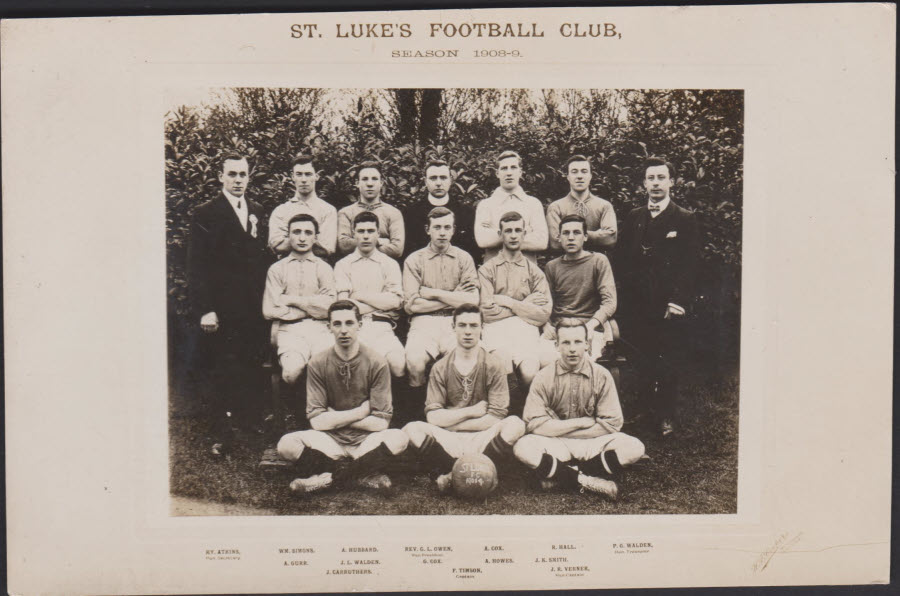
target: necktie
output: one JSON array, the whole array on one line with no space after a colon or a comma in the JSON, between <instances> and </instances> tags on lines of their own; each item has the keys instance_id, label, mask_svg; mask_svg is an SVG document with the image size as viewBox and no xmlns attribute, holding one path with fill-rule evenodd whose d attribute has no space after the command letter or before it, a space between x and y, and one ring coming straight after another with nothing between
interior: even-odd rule
<instances>
[{"instance_id":1,"label":"necktie","mask_svg":"<svg viewBox=\"0 0 900 596\"><path fill-rule=\"evenodd\" d=\"M659 213L660 211L660 205L656 203L650 203L648 206L649 211L652 213Z\"/></svg>"}]
</instances>

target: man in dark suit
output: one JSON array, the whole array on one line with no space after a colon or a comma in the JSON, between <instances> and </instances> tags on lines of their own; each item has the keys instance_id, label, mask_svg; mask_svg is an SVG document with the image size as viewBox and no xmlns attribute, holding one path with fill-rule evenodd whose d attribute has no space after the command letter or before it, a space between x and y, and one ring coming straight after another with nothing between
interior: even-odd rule
<instances>
[{"instance_id":1,"label":"man in dark suit","mask_svg":"<svg viewBox=\"0 0 900 596\"><path fill-rule=\"evenodd\" d=\"M448 208L454 213L454 222L453 244L473 256L480 255L480 251L474 241L473 233L474 225L474 207L452 197L450 190L454 179L448 163L439 159L432 159L425 166L425 184L428 194L414 202L404 213L406 232L404 260L412 253L428 245L431 239L427 231L429 221L427 215L435 207L442 206Z\"/></svg>"},{"instance_id":2,"label":"man in dark suit","mask_svg":"<svg viewBox=\"0 0 900 596\"><path fill-rule=\"evenodd\" d=\"M694 282L699 262L699 232L694 214L674 203L669 195L675 176L673 166L660 158L649 158L645 165L644 185L649 197L647 205L632 210L627 216L620 232L615 272L622 284L622 298L619 303L623 339L633 344L639 353L638 363L643 384L642 391L645 402L657 416L663 436L673 433L679 373L685 364L685 318L694 299Z\"/></svg>"},{"instance_id":3,"label":"man in dark suit","mask_svg":"<svg viewBox=\"0 0 900 596\"><path fill-rule=\"evenodd\" d=\"M229 449L232 423L255 426L261 413L262 363L267 351L267 328L261 308L267 268L270 260L266 247L265 219L261 206L245 197L249 176L249 166L245 157L235 154L225 154L219 178L223 191L215 198L198 207L193 214L188 255L188 275L191 306L202 331L198 348L208 377L204 387L212 415L213 454L220 455Z\"/></svg>"}]
</instances>

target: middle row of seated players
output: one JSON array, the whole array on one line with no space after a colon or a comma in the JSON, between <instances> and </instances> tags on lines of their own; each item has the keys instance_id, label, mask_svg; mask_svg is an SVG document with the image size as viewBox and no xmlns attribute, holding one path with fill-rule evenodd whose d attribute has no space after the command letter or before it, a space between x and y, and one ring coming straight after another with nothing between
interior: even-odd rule
<instances>
[{"instance_id":1,"label":"middle row of seated players","mask_svg":"<svg viewBox=\"0 0 900 596\"><path fill-rule=\"evenodd\" d=\"M502 248L477 271L471 256L451 243L455 229L453 212L443 206L428 212L426 229L431 241L406 259L402 274L398 262L378 249L379 216L363 210L353 218L354 252L337 262L334 269L312 252L319 235L318 221L306 212L293 216L288 223L290 254L269 267L262 307L264 317L273 321L273 337L286 384L295 385L312 356L334 344L325 320L328 306L338 298L355 301L362 315L361 341L385 358L394 377L408 376L409 387L423 387L427 366L455 346L451 317L455 308L466 305L481 306L485 321L483 345L504 364L504 373L516 372L526 387L541 368L557 359L555 325L563 318L574 317L586 326L592 357L600 357L610 333L604 326L616 310L616 291L609 262L604 255L583 250L587 224L581 215L566 215L558 225L565 254L547 264L546 274L522 252L528 236L521 213L514 211L501 215L496 233ZM411 316L405 348L393 332L402 309Z\"/></svg>"},{"instance_id":2,"label":"middle row of seated players","mask_svg":"<svg viewBox=\"0 0 900 596\"><path fill-rule=\"evenodd\" d=\"M401 429L388 428L393 412L390 377L385 359L358 339L362 332L360 311L353 301L337 300L328 309L328 325L336 343L315 355L309 363L306 413L312 428L285 434L276 446L279 456L290 463L296 477L289 486L295 494L311 493L332 486L356 485L377 489L390 489L392 480L383 473L391 458L411 447L419 463L430 473L441 493L450 489L450 473L456 460L466 454L485 454L502 471L514 458L534 471L543 489L552 486L591 492L615 499L623 469L644 457L644 446L639 440L620 431L624 419L611 373L587 357L587 329L578 319L564 319L557 324L556 334L559 359L538 371L530 389L522 418L508 416L509 394L502 363L479 344L483 322L483 311L470 303L457 307L451 315L454 348L434 365L430 375L425 409L426 421L413 421ZM341 468L335 464L341 459L349 462Z\"/></svg>"}]
</instances>

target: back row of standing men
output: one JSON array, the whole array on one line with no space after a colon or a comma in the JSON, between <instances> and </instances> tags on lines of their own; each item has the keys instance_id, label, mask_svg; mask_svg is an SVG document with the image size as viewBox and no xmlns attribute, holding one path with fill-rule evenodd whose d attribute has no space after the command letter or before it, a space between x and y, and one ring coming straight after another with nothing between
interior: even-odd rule
<instances>
[{"instance_id":1,"label":"back row of standing men","mask_svg":"<svg viewBox=\"0 0 900 596\"><path fill-rule=\"evenodd\" d=\"M452 174L446 162L431 161L424 170L427 194L405 214L381 200L382 177L378 163L364 162L357 171L358 200L339 211L316 195L317 170L309 156L298 156L291 166L296 195L272 212L266 234L261 206L245 198L250 166L241 155L226 155L219 176L224 188L218 197L197 208L192 223L188 264L190 299L200 321L212 373L211 396L217 404L216 422L230 425L223 411L248 420L259 401L251 385L252 371L265 356L268 330L259 312L274 323L273 332L286 383L295 383L313 354L333 344L334 337L323 320L335 299L350 298L360 307L364 321L360 339L384 355L395 378L407 374L410 387L424 386L426 365L454 346L453 309L466 304L480 305L485 318L484 344L528 385L540 368L555 359L555 324L572 316L586 324L596 358L609 335L608 322L617 308L616 288L605 252L616 246L618 231L612 204L590 193L591 167L589 159L576 154L565 164L570 193L549 206L545 215L542 203L521 189L521 159L509 150L497 158L498 188L474 209L452 198ZM644 183L649 203L632 211L625 219L615 260L627 323L624 336L640 349L644 393L653 400L663 434L671 433L678 367L676 357L683 347L682 317L690 304L699 243L694 215L674 204L668 194L675 176L671 164L653 158L646 163ZM402 309L412 318L405 348L392 332ZM548 247L564 253L540 271L535 256ZM272 255L263 248L267 237L269 250L283 258L269 267ZM473 256L483 250L483 265L476 271ZM333 269L327 264L343 253Z\"/></svg>"}]
</instances>

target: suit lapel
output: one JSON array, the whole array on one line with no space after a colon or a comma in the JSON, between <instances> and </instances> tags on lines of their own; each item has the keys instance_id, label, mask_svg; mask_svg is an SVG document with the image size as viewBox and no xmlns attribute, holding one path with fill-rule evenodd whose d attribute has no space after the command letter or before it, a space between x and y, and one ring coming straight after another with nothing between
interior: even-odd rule
<instances>
[{"instance_id":1,"label":"suit lapel","mask_svg":"<svg viewBox=\"0 0 900 596\"><path fill-rule=\"evenodd\" d=\"M240 232L242 234L247 234L247 230L245 230L241 224L240 220L228 200L223 193L220 193L218 199L219 209L224 219L231 222L235 230ZM249 201L248 204L248 214L249 212Z\"/></svg>"}]
</instances>

